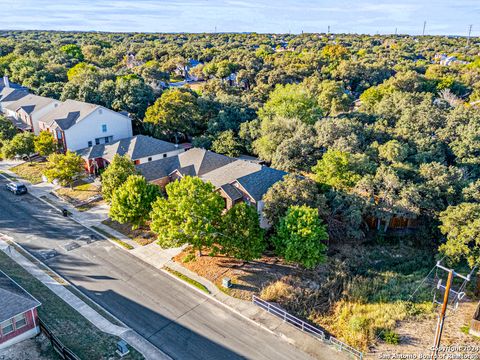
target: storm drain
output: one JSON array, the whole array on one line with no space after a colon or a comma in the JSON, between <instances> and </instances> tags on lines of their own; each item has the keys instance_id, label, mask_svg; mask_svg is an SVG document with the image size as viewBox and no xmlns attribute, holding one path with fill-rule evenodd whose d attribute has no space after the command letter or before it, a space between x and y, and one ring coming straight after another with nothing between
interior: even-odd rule
<instances>
[{"instance_id":1,"label":"storm drain","mask_svg":"<svg viewBox=\"0 0 480 360\"><path fill-rule=\"evenodd\" d=\"M81 246L77 243L73 241L61 246L63 247L62 248L67 251L71 251L80 247Z\"/></svg>"},{"instance_id":2,"label":"storm drain","mask_svg":"<svg viewBox=\"0 0 480 360\"><path fill-rule=\"evenodd\" d=\"M36 254L42 258L46 260L47 260L54 257L58 255L57 251L53 249L47 249L45 250L39 250L35 251Z\"/></svg>"}]
</instances>

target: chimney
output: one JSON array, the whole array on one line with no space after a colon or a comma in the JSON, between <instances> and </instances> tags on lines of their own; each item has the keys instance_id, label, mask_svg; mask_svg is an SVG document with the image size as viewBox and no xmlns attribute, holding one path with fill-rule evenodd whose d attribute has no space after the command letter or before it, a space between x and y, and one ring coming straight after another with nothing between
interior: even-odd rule
<instances>
[{"instance_id":1,"label":"chimney","mask_svg":"<svg viewBox=\"0 0 480 360\"><path fill-rule=\"evenodd\" d=\"M3 78L4 87L6 88L10 88L10 86L8 76L5 75Z\"/></svg>"}]
</instances>

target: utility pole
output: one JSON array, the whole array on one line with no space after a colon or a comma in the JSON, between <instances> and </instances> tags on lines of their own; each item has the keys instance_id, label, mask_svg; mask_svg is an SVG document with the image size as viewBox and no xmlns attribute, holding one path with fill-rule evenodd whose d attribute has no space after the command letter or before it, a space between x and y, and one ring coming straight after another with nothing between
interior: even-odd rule
<instances>
[{"instance_id":1,"label":"utility pole","mask_svg":"<svg viewBox=\"0 0 480 360\"><path fill-rule=\"evenodd\" d=\"M426 21L424 21L422 35L423 37L425 35L426 23Z\"/></svg>"},{"instance_id":2,"label":"utility pole","mask_svg":"<svg viewBox=\"0 0 480 360\"><path fill-rule=\"evenodd\" d=\"M397 26L395 29L395 35L397 35Z\"/></svg>"},{"instance_id":3,"label":"utility pole","mask_svg":"<svg viewBox=\"0 0 480 360\"><path fill-rule=\"evenodd\" d=\"M330 25L328 25L327 35L331 34L330 33Z\"/></svg>"},{"instance_id":4,"label":"utility pole","mask_svg":"<svg viewBox=\"0 0 480 360\"><path fill-rule=\"evenodd\" d=\"M471 35L472 27L474 25L470 24L469 27L468 35L467 40L467 48L469 45L469 43Z\"/></svg>"},{"instance_id":5,"label":"utility pole","mask_svg":"<svg viewBox=\"0 0 480 360\"><path fill-rule=\"evenodd\" d=\"M436 287L439 289L444 289L445 291L441 308L438 317L434 340L433 346L433 350L431 359L436 360L438 356L438 353L441 341L441 338L444 326L444 323L448 306L451 291L455 296L455 309L459 302L465 295L465 293L461 291L455 291L451 289L454 277L456 276L461 278L466 281L470 281L473 270L469 275L465 276L457 273L452 269L447 268L441 265L440 261L436 263L436 267L445 271L448 272L447 282L445 286L441 286L441 279Z\"/></svg>"}]
</instances>

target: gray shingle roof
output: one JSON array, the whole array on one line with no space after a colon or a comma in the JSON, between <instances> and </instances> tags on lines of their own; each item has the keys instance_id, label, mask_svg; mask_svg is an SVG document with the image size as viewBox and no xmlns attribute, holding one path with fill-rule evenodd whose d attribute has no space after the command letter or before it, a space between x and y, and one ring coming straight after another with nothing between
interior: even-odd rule
<instances>
[{"instance_id":1,"label":"gray shingle roof","mask_svg":"<svg viewBox=\"0 0 480 360\"><path fill-rule=\"evenodd\" d=\"M104 144L94 145L94 147L82 149L77 152L83 157L88 159L99 158L103 158L110 162L112 161L115 154L124 155L126 154L132 160L148 157L177 150L179 149L175 144L147 136L142 135L138 135L133 137L119 140L109 144Z\"/></svg>"},{"instance_id":2,"label":"gray shingle roof","mask_svg":"<svg viewBox=\"0 0 480 360\"><path fill-rule=\"evenodd\" d=\"M264 166L262 166L261 170L257 172L246 175L237 179L238 183L257 201L260 201L265 193L266 193L271 186L277 182L282 180L287 173L286 172Z\"/></svg>"},{"instance_id":3,"label":"gray shingle roof","mask_svg":"<svg viewBox=\"0 0 480 360\"><path fill-rule=\"evenodd\" d=\"M17 111L18 109L22 109L28 114L30 114L41 109L42 108L52 103L58 101L53 99L45 97L29 94L30 95L23 96L17 100L3 107L12 111Z\"/></svg>"},{"instance_id":4,"label":"gray shingle roof","mask_svg":"<svg viewBox=\"0 0 480 360\"><path fill-rule=\"evenodd\" d=\"M242 198L243 197L242 193L233 186L234 185L229 184L225 184L221 186L220 187L228 197L234 201Z\"/></svg>"},{"instance_id":5,"label":"gray shingle roof","mask_svg":"<svg viewBox=\"0 0 480 360\"><path fill-rule=\"evenodd\" d=\"M9 88L11 89L15 89L27 91L29 90L27 88L15 83L13 83L9 81ZM0 77L0 91L6 88L5 86L4 77Z\"/></svg>"},{"instance_id":6,"label":"gray shingle roof","mask_svg":"<svg viewBox=\"0 0 480 360\"><path fill-rule=\"evenodd\" d=\"M237 159L232 158L203 149L199 148L193 148L179 155L179 159L181 167L186 167L192 165L194 166L196 176L200 176L235 161Z\"/></svg>"},{"instance_id":7,"label":"gray shingle roof","mask_svg":"<svg viewBox=\"0 0 480 360\"><path fill-rule=\"evenodd\" d=\"M0 323L25 312L31 309L41 305L37 300L18 285L4 273L0 270Z\"/></svg>"},{"instance_id":8,"label":"gray shingle roof","mask_svg":"<svg viewBox=\"0 0 480 360\"><path fill-rule=\"evenodd\" d=\"M145 177L147 181L151 181L159 179L167 176L173 171L178 168L179 164L177 155L170 157L164 158L148 162L142 164L136 165L136 169Z\"/></svg>"},{"instance_id":9,"label":"gray shingle roof","mask_svg":"<svg viewBox=\"0 0 480 360\"><path fill-rule=\"evenodd\" d=\"M50 126L56 125L63 130L67 130L78 122L82 120L98 108L101 106L93 104L72 100L66 100L65 102L58 106L55 110L51 111L39 120L43 122Z\"/></svg>"},{"instance_id":10,"label":"gray shingle roof","mask_svg":"<svg viewBox=\"0 0 480 360\"><path fill-rule=\"evenodd\" d=\"M4 88L4 89L0 91L0 102L9 102L16 101L28 95L28 92L22 90L10 88Z\"/></svg>"}]
</instances>

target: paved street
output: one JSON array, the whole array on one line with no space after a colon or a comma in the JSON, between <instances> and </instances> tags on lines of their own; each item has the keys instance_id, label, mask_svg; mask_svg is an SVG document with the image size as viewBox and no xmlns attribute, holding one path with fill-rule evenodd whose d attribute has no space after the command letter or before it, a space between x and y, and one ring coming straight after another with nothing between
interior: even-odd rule
<instances>
[{"instance_id":1,"label":"paved street","mask_svg":"<svg viewBox=\"0 0 480 360\"><path fill-rule=\"evenodd\" d=\"M249 322L208 298L192 290L183 284L120 249L74 222L61 216L49 206L29 195L16 196L4 190L5 179L0 181L0 232L7 234L56 271L76 285L79 289L173 358L180 359L309 359L307 355L274 335Z\"/></svg>"}]
</instances>

